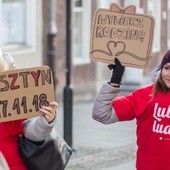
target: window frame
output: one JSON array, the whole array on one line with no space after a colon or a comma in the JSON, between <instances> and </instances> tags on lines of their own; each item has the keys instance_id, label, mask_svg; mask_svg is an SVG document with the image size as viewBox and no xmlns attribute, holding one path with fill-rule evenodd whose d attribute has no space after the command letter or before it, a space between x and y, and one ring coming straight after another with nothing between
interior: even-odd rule
<instances>
[{"instance_id":1,"label":"window frame","mask_svg":"<svg viewBox=\"0 0 170 170\"><path fill-rule=\"evenodd\" d=\"M1 41L0 40L0 45L2 49L5 49L9 51L17 50L22 49L31 49L31 51L34 51L36 46L36 1L32 0L25 0L25 32L25 42L22 44L16 43L3 45ZM2 0L0 0L0 9L2 9ZM2 15L0 12L0 21L2 24ZM0 29L0 34L2 34L1 27Z\"/></svg>"},{"instance_id":2,"label":"window frame","mask_svg":"<svg viewBox=\"0 0 170 170\"><path fill-rule=\"evenodd\" d=\"M159 0L149 0L147 1L148 5L147 5L148 7L147 12L148 14L154 16L152 17L156 18L155 23L154 33L153 44L153 52L155 53L161 51L161 10L160 5L161 7L161 1ZM153 7L152 9L149 9L149 5L150 5L149 3L152 3Z\"/></svg>"},{"instance_id":3,"label":"window frame","mask_svg":"<svg viewBox=\"0 0 170 170\"><path fill-rule=\"evenodd\" d=\"M167 45L169 49L170 45L170 23L168 23L167 26L168 27L167 30L168 30L167 35L168 35L167 38ZM170 17L170 1L168 1L168 10L165 14L165 11L164 13L165 16L163 17L167 17L167 21L169 21Z\"/></svg>"},{"instance_id":4,"label":"window frame","mask_svg":"<svg viewBox=\"0 0 170 170\"><path fill-rule=\"evenodd\" d=\"M73 19L74 17L73 24L73 28L72 35L73 43L72 47L73 51L72 52L73 60L73 64L76 65L80 65L90 63L89 53L90 47L90 41L91 17L91 1L82 0L82 7L75 7L73 4ZM80 11L82 14L82 30L80 34L81 36L82 34L82 51L81 56L76 56L75 43L75 13L79 13Z\"/></svg>"}]
</instances>

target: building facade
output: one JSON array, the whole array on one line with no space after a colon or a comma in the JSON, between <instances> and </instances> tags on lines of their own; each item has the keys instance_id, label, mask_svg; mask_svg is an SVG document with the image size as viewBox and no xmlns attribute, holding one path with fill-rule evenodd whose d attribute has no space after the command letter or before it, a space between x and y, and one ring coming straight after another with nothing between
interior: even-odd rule
<instances>
[{"instance_id":1,"label":"building facade","mask_svg":"<svg viewBox=\"0 0 170 170\"><path fill-rule=\"evenodd\" d=\"M72 20L73 24L72 29L72 66L71 75L72 83L74 90L75 96L78 96L78 94L83 94L83 98L90 98L93 96L104 81L110 78L111 73L108 69L106 64L98 62L91 61L89 57L89 45L91 26L93 18L94 12L97 8L109 8L110 3L116 3L123 7L125 7L132 4L136 6L137 10L136 13L147 14L154 16L155 20L154 38L153 45L153 55L148 66L144 70L140 69L132 68L127 68L123 80L125 85L124 90L130 91L146 83L150 82L150 79L147 78L150 77L150 73L155 66L159 64L163 54L170 47L169 40L169 34L170 34L168 21L170 16L170 2L166 0L165 1L157 0L156 1L152 0L99 0L93 1L77 0L73 0ZM56 53L57 59L56 64L58 68L56 72L58 77L58 86L61 90L65 83L65 48L63 48L62 55L60 50ZM57 9L58 15L57 19L59 33L58 34L58 40L57 48L61 49L66 40L62 39L65 37L65 31L62 29L66 26L61 17L65 15L65 11L61 9L61 4L65 7L65 2L61 2L57 1L60 5L58 5Z\"/></svg>"},{"instance_id":2,"label":"building facade","mask_svg":"<svg viewBox=\"0 0 170 170\"><path fill-rule=\"evenodd\" d=\"M16 62L18 68L37 66L43 65L42 64L42 55L43 53L42 48L43 46L42 41L43 35L42 37L43 29L42 24L43 19L42 12L42 4L41 0L33 1L35 0L17 0L13 1L9 0L1 0L0 3L1 12L0 17L1 26L0 30L0 34L1 38L0 43L1 49L4 51L9 51L13 56Z\"/></svg>"},{"instance_id":3,"label":"building facade","mask_svg":"<svg viewBox=\"0 0 170 170\"><path fill-rule=\"evenodd\" d=\"M46 1L36 0L17 0L13 1L9 0L0 0L0 6L1 10L0 19L1 24L0 33L1 37L0 42L1 49L5 51L9 51L13 56L16 62L18 68L30 67L44 65L49 65L49 60L51 60L49 53L49 42L48 38L51 33L55 33L54 46L56 51L55 56L52 60L54 76L56 84L56 91L58 98L62 100L62 95L66 82L66 72L68 71L66 68L66 10L67 2L60 0L52 0ZM150 75L150 71L159 63L163 54L170 46L170 25L168 22L170 19L170 2L167 0L162 1L160 0L72 0L72 25L71 29L72 33L71 56L71 84L73 87L75 99L82 99L82 95L84 99L92 99L103 81L109 79L111 73L108 69L106 64L95 62L90 60L89 55L90 38L91 28L94 13L97 8L108 8L110 4L114 2L122 6L126 6L132 4L137 7L137 13L150 14L156 18L155 23L153 50L153 56L146 69L142 70L141 69L127 68L123 81L127 84L126 89L137 88L135 87L141 85L146 77ZM55 31L51 28L55 23L57 27Z\"/></svg>"}]
</instances>

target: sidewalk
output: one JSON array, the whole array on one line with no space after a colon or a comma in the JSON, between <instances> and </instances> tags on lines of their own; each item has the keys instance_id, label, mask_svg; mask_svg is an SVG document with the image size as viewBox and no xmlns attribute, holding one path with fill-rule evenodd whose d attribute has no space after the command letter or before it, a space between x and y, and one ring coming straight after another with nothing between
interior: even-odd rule
<instances>
[{"instance_id":1,"label":"sidewalk","mask_svg":"<svg viewBox=\"0 0 170 170\"><path fill-rule=\"evenodd\" d=\"M68 164L65 170L126 170L135 170L134 166L135 164L135 152L136 148L135 139L135 121L125 122L118 123L109 125L104 125L96 121L91 118L91 114L93 102L86 102L84 103L75 103L73 106L73 146L74 151ZM59 103L58 118L58 122L56 128L63 136L63 107L62 103Z\"/></svg>"}]
</instances>

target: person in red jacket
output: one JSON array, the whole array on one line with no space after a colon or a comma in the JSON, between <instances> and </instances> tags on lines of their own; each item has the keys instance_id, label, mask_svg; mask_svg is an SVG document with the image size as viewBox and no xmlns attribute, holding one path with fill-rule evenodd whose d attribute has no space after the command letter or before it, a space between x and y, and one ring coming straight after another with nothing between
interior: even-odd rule
<instances>
[{"instance_id":1,"label":"person in red jacket","mask_svg":"<svg viewBox=\"0 0 170 170\"><path fill-rule=\"evenodd\" d=\"M121 65L118 59L115 59L115 65L109 65L113 70L111 80L103 85L95 99L92 113L92 117L96 120L105 124L107 124L124 121L128 121L136 119L137 131L136 129L137 141L136 166L136 170L170 170L169 156L170 150L170 50L168 50L164 56L160 65L160 71L156 73L156 77L154 83L144 87L138 89L125 96L118 97L119 92L121 88L121 82L125 67Z\"/></svg>"},{"instance_id":2,"label":"person in red jacket","mask_svg":"<svg viewBox=\"0 0 170 170\"><path fill-rule=\"evenodd\" d=\"M1 122L0 125L0 151L5 159L8 165L10 170L27 170L27 168L24 163L18 151L18 143L19 135L23 135L27 138L34 141L41 141L45 139L51 132L56 122L56 113L58 105L55 101L51 101L48 107L46 106L42 106L38 109L42 112L42 116L40 116L32 118L25 120L18 120L6 122ZM13 59L9 53L4 52L0 51L0 72L15 68L15 63Z\"/></svg>"}]
</instances>

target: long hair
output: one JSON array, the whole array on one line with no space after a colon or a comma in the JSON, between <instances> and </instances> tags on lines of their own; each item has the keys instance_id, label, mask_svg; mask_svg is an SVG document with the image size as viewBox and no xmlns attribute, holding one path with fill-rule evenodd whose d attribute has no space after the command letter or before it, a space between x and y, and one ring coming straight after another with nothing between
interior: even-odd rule
<instances>
[{"instance_id":1,"label":"long hair","mask_svg":"<svg viewBox=\"0 0 170 170\"><path fill-rule=\"evenodd\" d=\"M166 92L170 91L170 90L165 84L162 78L162 77L161 73L160 75L154 86L153 93L152 92L154 98L158 93L159 91L163 93L161 94L166 94Z\"/></svg>"},{"instance_id":2,"label":"long hair","mask_svg":"<svg viewBox=\"0 0 170 170\"><path fill-rule=\"evenodd\" d=\"M8 136L21 134L23 133L23 129L22 124L23 120L17 120L15 121L3 122L4 127L5 127L7 137ZM0 72L9 70L9 68L3 57L2 51L0 49Z\"/></svg>"}]
</instances>

